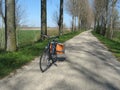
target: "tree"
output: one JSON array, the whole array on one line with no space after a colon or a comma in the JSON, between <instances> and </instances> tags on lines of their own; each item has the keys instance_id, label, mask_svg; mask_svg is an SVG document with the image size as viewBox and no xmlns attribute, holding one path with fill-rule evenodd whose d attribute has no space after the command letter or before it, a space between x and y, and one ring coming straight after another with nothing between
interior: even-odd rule
<instances>
[{"instance_id":1,"label":"tree","mask_svg":"<svg viewBox=\"0 0 120 90\"><path fill-rule=\"evenodd\" d=\"M21 26L20 25L24 23L23 20L24 22L26 14L25 11L26 13L25 9L23 9L21 4L18 2L21 0L15 0L15 25L16 29L17 29ZM0 15L2 19L2 21L5 27L4 26L5 30L5 50L7 47L7 35L6 26L6 22L5 17L6 19L5 15L6 11L5 13L6 8L5 10L6 6L5 8L5 4L4 0L0 0ZM16 32L17 35L17 30Z\"/></svg>"},{"instance_id":2,"label":"tree","mask_svg":"<svg viewBox=\"0 0 120 90\"><path fill-rule=\"evenodd\" d=\"M110 0L94 0L94 12L95 20L94 24L95 22L94 28L96 32L103 35L103 36L107 36L108 32L107 34L108 30L109 20L110 15L109 11L110 13Z\"/></svg>"},{"instance_id":3,"label":"tree","mask_svg":"<svg viewBox=\"0 0 120 90\"><path fill-rule=\"evenodd\" d=\"M100 30L100 25L101 27L100 22L102 21L101 18L104 19L102 17L102 13L104 9L103 6L103 0L94 0L94 14L95 18L94 25L95 23L94 28L97 33L98 33L102 32Z\"/></svg>"},{"instance_id":4,"label":"tree","mask_svg":"<svg viewBox=\"0 0 120 90\"><path fill-rule=\"evenodd\" d=\"M63 6L64 0L60 0L60 7L59 20L59 24L58 22L59 28L59 36L63 34Z\"/></svg>"},{"instance_id":5,"label":"tree","mask_svg":"<svg viewBox=\"0 0 120 90\"><path fill-rule=\"evenodd\" d=\"M112 0L111 3L112 1L112 5L111 9L112 7L111 12L112 14L110 20L110 30L109 35L110 33L109 38L112 39L113 35L113 20L114 10L117 0Z\"/></svg>"},{"instance_id":6,"label":"tree","mask_svg":"<svg viewBox=\"0 0 120 90\"><path fill-rule=\"evenodd\" d=\"M15 19L15 0L5 0L5 27L7 28L5 28L7 32L7 44L6 51L16 51L16 32Z\"/></svg>"},{"instance_id":7,"label":"tree","mask_svg":"<svg viewBox=\"0 0 120 90\"><path fill-rule=\"evenodd\" d=\"M74 31L75 30L76 24L75 25L76 21L75 23L76 11L76 1L78 0L67 0L66 3L66 9L68 12L72 17L72 31Z\"/></svg>"},{"instance_id":8,"label":"tree","mask_svg":"<svg viewBox=\"0 0 120 90\"><path fill-rule=\"evenodd\" d=\"M55 24L59 27L59 13L57 9L53 14L53 20Z\"/></svg>"},{"instance_id":9,"label":"tree","mask_svg":"<svg viewBox=\"0 0 120 90\"><path fill-rule=\"evenodd\" d=\"M0 0L0 16L2 17L2 21L5 25L5 45L4 49L6 50L7 46L7 32L6 29L7 31L6 26L6 19L4 15L4 13L3 9L4 11L3 6L3 0Z\"/></svg>"},{"instance_id":10,"label":"tree","mask_svg":"<svg viewBox=\"0 0 120 90\"><path fill-rule=\"evenodd\" d=\"M116 4L118 0L94 0L94 4L95 10L94 8L95 20L95 28L96 32L108 38L112 39L113 35L113 25L115 25L116 19L114 19L114 15L115 13L114 12Z\"/></svg>"},{"instance_id":11,"label":"tree","mask_svg":"<svg viewBox=\"0 0 120 90\"><path fill-rule=\"evenodd\" d=\"M27 17L26 9L22 7L22 3L21 5L20 0L16 0L16 4L15 2L16 6L15 4L15 10L16 14L15 12L16 18L16 28L18 28L23 24L24 24Z\"/></svg>"},{"instance_id":12,"label":"tree","mask_svg":"<svg viewBox=\"0 0 120 90\"><path fill-rule=\"evenodd\" d=\"M113 23L112 27L113 25L113 30L116 29L118 29L120 22L120 18L118 10L115 8L114 7L113 16Z\"/></svg>"},{"instance_id":13,"label":"tree","mask_svg":"<svg viewBox=\"0 0 120 90\"><path fill-rule=\"evenodd\" d=\"M91 8L88 0L78 0L77 4L78 4L79 7L77 11L78 11L78 16L80 20L81 24L79 27L80 30L82 27L82 29L86 29L90 27L92 22L93 22L92 17L92 9ZM79 22L78 21L78 23L79 23Z\"/></svg>"},{"instance_id":14,"label":"tree","mask_svg":"<svg viewBox=\"0 0 120 90\"><path fill-rule=\"evenodd\" d=\"M47 3L46 0L41 0L41 39L43 40L44 39L43 35L47 35L47 9L46 11L47 7Z\"/></svg>"},{"instance_id":15,"label":"tree","mask_svg":"<svg viewBox=\"0 0 120 90\"><path fill-rule=\"evenodd\" d=\"M82 29L88 29L86 28L90 27L91 24L93 22L92 17L92 9L91 8L88 0L68 0L67 3L66 7L67 5L67 8L66 8L70 15L72 15L72 30L75 30L77 27L78 24L78 28L79 30ZM76 21L78 21L78 22L76 25ZM91 22L90 21L91 19Z\"/></svg>"}]
</instances>

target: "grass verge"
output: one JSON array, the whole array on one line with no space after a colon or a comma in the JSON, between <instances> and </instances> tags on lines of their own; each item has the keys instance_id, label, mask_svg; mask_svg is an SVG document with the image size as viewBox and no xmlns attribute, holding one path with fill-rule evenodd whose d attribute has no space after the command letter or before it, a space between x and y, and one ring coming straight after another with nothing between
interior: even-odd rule
<instances>
[{"instance_id":1,"label":"grass verge","mask_svg":"<svg viewBox=\"0 0 120 90\"><path fill-rule=\"evenodd\" d=\"M0 78L2 78L8 75L12 72L26 64L32 60L37 56L41 55L42 52L44 48L47 43L47 40L46 40L42 42L38 42L28 46L21 48L16 52L10 53L11 52L0 51ZM73 37L81 33L80 31L75 31L77 32L67 33L69 34L64 34L64 35L60 37L59 41L62 42L66 42L64 41L68 40Z\"/></svg>"},{"instance_id":2,"label":"grass verge","mask_svg":"<svg viewBox=\"0 0 120 90\"><path fill-rule=\"evenodd\" d=\"M117 58L119 62L120 60L120 43L116 41L108 39L101 35L97 34L94 32L92 32L93 35L97 37L100 41L108 47L109 51L111 51Z\"/></svg>"}]
</instances>

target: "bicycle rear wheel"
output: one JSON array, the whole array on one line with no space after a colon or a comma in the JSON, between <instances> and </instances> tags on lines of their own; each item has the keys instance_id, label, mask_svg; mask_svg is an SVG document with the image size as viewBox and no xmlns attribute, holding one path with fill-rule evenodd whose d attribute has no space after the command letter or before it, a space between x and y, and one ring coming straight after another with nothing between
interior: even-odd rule
<instances>
[{"instance_id":1,"label":"bicycle rear wheel","mask_svg":"<svg viewBox=\"0 0 120 90\"><path fill-rule=\"evenodd\" d=\"M39 67L40 65L40 70L43 72L47 70L50 66L51 64L50 63L49 50L50 49L46 49L43 53L40 58Z\"/></svg>"}]
</instances>

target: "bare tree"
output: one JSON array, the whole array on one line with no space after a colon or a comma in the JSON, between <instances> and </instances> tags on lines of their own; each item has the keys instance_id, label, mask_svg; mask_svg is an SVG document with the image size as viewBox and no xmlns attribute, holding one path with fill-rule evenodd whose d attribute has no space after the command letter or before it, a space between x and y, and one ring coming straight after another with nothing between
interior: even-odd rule
<instances>
[{"instance_id":1,"label":"bare tree","mask_svg":"<svg viewBox=\"0 0 120 90\"><path fill-rule=\"evenodd\" d=\"M15 19L15 0L5 0L5 22L6 20L5 25L7 33L7 44L6 51L16 51L16 32Z\"/></svg>"},{"instance_id":2,"label":"bare tree","mask_svg":"<svg viewBox=\"0 0 120 90\"><path fill-rule=\"evenodd\" d=\"M66 3L66 9L68 12L72 17L72 31L74 31L76 26L76 25L75 22L76 24L75 20L76 16L77 16L76 11L77 10L76 7L76 1L78 0L67 0Z\"/></svg>"},{"instance_id":3,"label":"bare tree","mask_svg":"<svg viewBox=\"0 0 120 90\"><path fill-rule=\"evenodd\" d=\"M21 25L22 24L24 24L25 16L26 18L26 13L25 9L23 9L22 5L18 2L21 0L15 0L15 24L17 31ZM0 0L0 16L2 17L2 21L5 27L4 26L5 30L5 50L7 46L7 35L6 26L6 22L5 17L6 19L5 14L6 12L5 11L6 9L4 0ZM17 32L16 33L17 35Z\"/></svg>"},{"instance_id":4,"label":"bare tree","mask_svg":"<svg viewBox=\"0 0 120 90\"><path fill-rule=\"evenodd\" d=\"M72 15L72 28L74 24L75 27L76 25L76 20L78 20L78 25L77 23L79 31L81 29L88 29L86 28L90 27L92 20L90 23L90 21L92 18L92 9L91 8L88 0L68 0L67 3L66 7L67 5L67 8L66 8L68 12Z\"/></svg>"},{"instance_id":5,"label":"bare tree","mask_svg":"<svg viewBox=\"0 0 120 90\"><path fill-rule=\"evenodd\" d=\"M83 12L81 12L83 8L84 3L83 5L82 2L84 0L79 0L77 4L78 6L77 10L78 12L78 29L80 30L81 29L81 25L82 15Z\"/></svg>"},{"instance_id":6,"label":"bare tree","mask_svg":"<svg viewBox=\"0 0 120 90\"><path fill-rule=\"evenodd\" d=\"M103 9L102 4L103 3L102 0L94 0L94 9L95 19L95 23L94 28L97 33L100 33L100 27L99 29L100 25L100 21L101 13Z\"/></svg>"},{"instance_id":7,"label":"bare tree","mask_svg":"<svg viewBox=\"0 0 120 90\"><path fill-rule=\"evenodd\" d=\"M46 11L47 7L47 3L46 0L41 0L41 39L43 40L44 39L43 35L47 35L47 9Z\"/></svg>"},{"instance_id":8,"label":"bare tree","mask_svg":"<svg viewBox=\"0 0 120 90\"><path fill-rule=\"evenodd\" d=\"M6 5L3 6L4 3L3 0L0 0L0 15L2 17L2 22L5 24L5 47L4 47L5 48L5 51L7 49L7 29L6 29L6 17L5 17L5 14L7 11L6 11L7 9L6 9L7 6L6 6L7 4L6 4L6 1L5 2ZM5 9L3 7L6 6ZM4 11L5 10L5 11Z\"/></svg>"},{"instance_id":9,"label":"bare tree","mask_svg":"<svg viewBox=\"0 0 120 90\"><path fill-rule=\"evenodd\" d=\"M82 2L78 2L81 4L82 3L81 7L82 6L79 10L79 12L81 13L80 17L81 15L81 27L82 25L83 29L85 29L89 28L92 21L92 9L91 8L88 0L79 0Z\"/></svg>"},{"instance_id":10,"label":"bare tree","mask_svg":"<svg viewBox=\"0 0 120 90\"><path fill-rule=\"evenodd\" d=\"M5 19L3 9L3 0L0 0L0 15L2 18L3 22L5 22Z\"/></svg>"},{"instance_id":11,"label":"bare tree","mask_svg":"<svg viewBox=\"0 0 120 90\"><path fill-rule=\"evenodd\" d=\"M94 12L95 16L95 25L97 29L96 28L96 33L97 31L100 35L101 34L106 37L112 39L114 30L113 26L114 27L117 21L117 19L115 19L119 17L115 16L118 14L114 12L115 10L116 5L119 0L94 0L94 4L95 10L94 9L95 13Z\"/></svg>"},{"instance_id":12,"label":"bare tree","mask_svg":"<svg viewBox=\"0 0 120 90\"><path fill-rule=\"evenodd\" d=\"M16 13L16 28L18 28L23 24L24 24L27 17L26 9L24 8L23 7L21 3L20 4L20 0L16 0L15 13L16 11L15 15Z\"/></svg>"},{"instance_id":13,"label":"bare tree","mask_svg":"<svg viewBox=\"0 0 120 90\"><path fill-rule=\"evenodd\" d=\"M53 20L56 25L59 26L59 12L56 10L53 14Z\"/></svg>"},{"instance_id":14,"label":"bare tree","mask_svg":"<svg viewBox=\"0 0 120 90\"><path fill-rule=\"evenodd\" d=\"M26 16L26 10L24 9L23 8L21 4L18 2L21 0L15 0L15 5L16 3L15 8L15 10L16 14L15 12L16 17L15 15L16 19L16 28L22 24L25 22L21 22L25 20ZM5 8L4 5L5 7L4 2L4 0L0 0L0 16L2 17L4 24L5 22L5 10L4 12Z\"/></svg>"},{"instance_id":15,"label":"bare tree","mask_svg":"<svg viewBox=\"0 0 120 90\"><path fill-rule=\"evenodd\" d=\"M109 38L112 39L113 35L113 18L114 10L117 0L112 0L111 3L112 3L112 7L110 8L112 8L111 12L112 14L110 20L110 30L109 35L110 33Z\"/></svg>"},{"instance_id":16,"label":"bare tree","mask_svg":"<svg viewBox=\"0 0 120 90\"><path fill-rule=\"evenodd\" d=\"M118 29L120 21L120 16L118 11L115 7L114 9L113 16L113 23L112 27L113 25L113 30L116 29Z\"/></svg>"},{"instance_id":17,"label":"bare tree","mask_svg":"<svg viewBox=\"0 0 120 90\"><path fill-rule=\"evenodd\" d=\"M59 20L59 24L58 22L59 28L59 36L63 34L63 6L64 0L60 0L60 7Z\"/></svg>"},{"instance_id":18,"label":"bare tree","mask_svg":"<svg viewBox=\"0 0 120 90\"><path fill-rule=\"evenodd\" d=\"M107 36L108 32L107 34L108 30L107 32L108 28L109 21L110 13L109 15L110 9L110 0L94 0L94 11L95 21L95 25L94 26L96 27L94 27L97 33L104 35L102 36Z\"/></svg>"}]
</instances>

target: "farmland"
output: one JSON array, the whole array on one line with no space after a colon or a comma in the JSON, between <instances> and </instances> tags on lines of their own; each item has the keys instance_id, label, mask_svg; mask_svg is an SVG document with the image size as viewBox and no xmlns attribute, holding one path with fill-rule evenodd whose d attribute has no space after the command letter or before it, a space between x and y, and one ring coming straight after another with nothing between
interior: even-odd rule
<instances>
[{"instance_id":1,"label":"farmland","mask_svg":"<svg viewBox=\"0 0 120 90\"><path fill-rule=\"evenodd\" d=\"M20 47L27 45L32 44L40 39L40 30L33 30L29 29L31 30L17 30L16 33L17 38L16 36L17 42L17 46ZM4 30L1 29L0 32L0 47L1 49L4 48L5 38L4 39L5 34L4 36ZM48 35L58 35L58 30L48 30ZM64 34L70 32L69 30L64 30Z\"/></svg>"}]
</instances>

